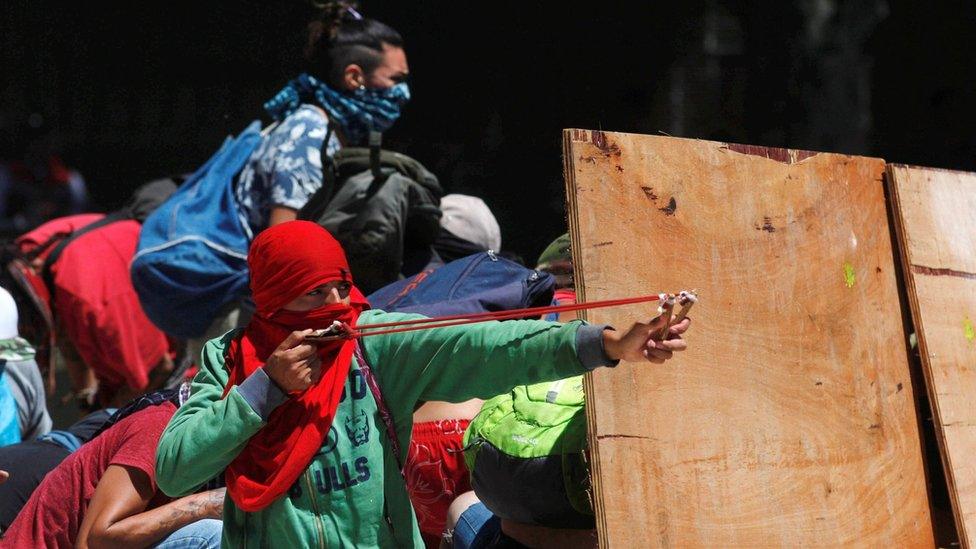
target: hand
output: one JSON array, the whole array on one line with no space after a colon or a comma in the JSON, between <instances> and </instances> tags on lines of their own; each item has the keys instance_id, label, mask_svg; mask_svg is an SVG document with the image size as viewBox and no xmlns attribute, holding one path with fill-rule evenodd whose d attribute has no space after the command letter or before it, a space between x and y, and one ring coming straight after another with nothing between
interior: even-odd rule
<instances>
[{"instance_id":1,"label":"hand","mask_svg":"<svg viewBox=\"0 0 976 549\"><path fill-rule=\"evenodd\" d=\"M2 484L8 480L9 478L9 474L8 472L4 470L0 470L0 484Z\"/></svg>"},{"instance_id":2,"label":"hand","mask_svg":"<svg viewBox=\"0 0 976 549\"><path fill-rule=\"evenodd\" d=\"M226 488L210 490L199 494L203 499L201 509L205 516L201 518L221 519L225 497Z\"/></svg>"},{"instance_id":3,"label":"hand","mask_svg":"<svg viewBox=\"0 0 976 549\"><path fill-rule=\"evenodd\" d=\"M317 354L317 346L304 342L304 338L315 331L309 329L291 333L268 358L264 367L266 373L285 393L302 392L318 381L321 375L321 362Z\"/></svg>"},{"instance_id":4,"label":"hand","mask_svg":"<svg viewBox=\"0 0 976 549\"><path fill-rule=\"evenodd\" d=\"M658 337L665 324L664 316L660 316L647 323L635 323L625 333L609 330L605 330L603 334L605 351L608 357L614 360L637 361L646 360L653 363L659 364L671 358L674 352L686 350L687 345L681 336L689 328L690 319L686 318L679 323L671 326L666 339L662 341Z\"/></svg>"}]
</instances>

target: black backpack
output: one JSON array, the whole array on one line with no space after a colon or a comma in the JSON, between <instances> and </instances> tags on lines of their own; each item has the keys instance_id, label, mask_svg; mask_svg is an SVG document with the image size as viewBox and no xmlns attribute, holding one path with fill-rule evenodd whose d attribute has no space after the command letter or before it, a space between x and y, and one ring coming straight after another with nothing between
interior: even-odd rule
<instances>
[{"instance_id":1,"label":"black backpack","mask_svg":"<svg viewBox=\"0 0 976 549\"><path fill-rule=\"evenodd\" d=\"M367 294L399 279L406 247L416 248L429 247L439 234L441 213L439 203L443 191L436 177L417 161L405 155L380 148L381 136L375 132L370 135L370 147L343 148L332 157L322 153L323 185L298 213L298 219L313 221L326 228L343 245L354 278L358 287Z\"/></svg>"}]
</instances>

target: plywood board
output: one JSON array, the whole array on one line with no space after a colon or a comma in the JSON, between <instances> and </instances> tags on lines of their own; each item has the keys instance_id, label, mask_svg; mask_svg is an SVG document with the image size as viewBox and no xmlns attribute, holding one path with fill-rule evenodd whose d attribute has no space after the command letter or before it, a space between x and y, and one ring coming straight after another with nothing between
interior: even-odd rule
<instances>
[{"instance_id":1,"label":"plywood board","mask_svg":"<svg viewBox=\"0 0 976 549\"><path fill-rule=\"evenodd\" d=\"M964 547L976 547L976 331L973 326L976 321L976 174L889 164L888 176L909 297L941 454L960 540Z\"/></svg>"},{"instance_id":2,"label":"plywood board","mask_svg":"<svg viewBox=\"0 0 976 549\"><path fill-rule=\"evenodd\" d=\"M703 299L694 312L689 351L666 365L624 364L587 375L587 408L600 542L603 547L932 546L933 540L920 443L884 196L883 160L661 137L568 129L564 135L564 163L577 288L586 301L696 288ZM589 320L626 328L626 319L653 316L653 307L591 310Z\"/></svg>"}]
</instances>

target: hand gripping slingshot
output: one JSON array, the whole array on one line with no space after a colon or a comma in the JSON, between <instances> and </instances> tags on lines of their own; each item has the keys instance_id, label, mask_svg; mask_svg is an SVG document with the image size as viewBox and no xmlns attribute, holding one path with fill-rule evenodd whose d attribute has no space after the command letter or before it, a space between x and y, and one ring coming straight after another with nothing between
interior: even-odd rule
<instances>
[{"instance_id":1,"label":"hand gripping slingshot","mask_svg":"<svg viewBox=\"0 0 976 549\"><path fill-rule=\"evenodd\" d=\"M535 317L550 314L619 306L654 301L659 301L658 313L666 316L665 324L659 335L659 339L664 339L672 325L681 322L686 316L689 309L699 300L696 291L692 290L671 294L663 293L655 295L563 305L556 305L472 314L464 314L407 320L403 321L352 326L336 321L330 326L305 337L306 341L321 342L440 328L474 323ZM680 307L678 313L674 315L674 307L677 303Z\"/></svg>"}]
</instances>

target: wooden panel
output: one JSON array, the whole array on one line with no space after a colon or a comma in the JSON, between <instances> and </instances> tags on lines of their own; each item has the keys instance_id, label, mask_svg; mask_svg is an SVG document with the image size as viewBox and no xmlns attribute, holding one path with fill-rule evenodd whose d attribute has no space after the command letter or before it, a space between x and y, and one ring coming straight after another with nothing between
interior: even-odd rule
<instances>
[{"instance_id":1,"label":"wooden panel","mask_svg":"<svg viewBox=\"0 0 976 549\"><path fill-rule=\"evenodd\" d=\"M568 129L564 135L564 160L577 289L588 300L696 288L703 299L695 311L689 351L665 366L626 364L587 375L587 402L600 539L603 547L690 546L933 546L931 521L882 184L883 160L640 135ZM589 320L624 326L625 318L652 316L650 307L633 307L590 311Z\"/></svg>"},{"instance_id":2,"label":"wooden panel","mask_svg":"<svg viewBox=\"0 0 976 549\"><path fill-rule=\"evenodd\" d=\"M976 300L976 174L896 165L890 165L888 172L909 297L938 439L960 540L964 547L976 547L976 401Z\"/></svg>"}]
</instances>

